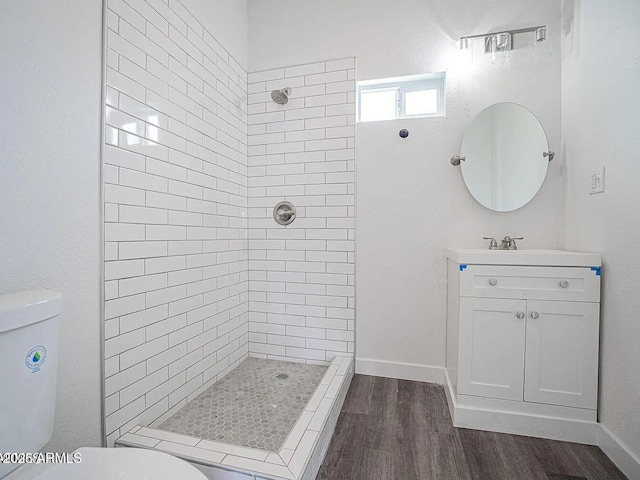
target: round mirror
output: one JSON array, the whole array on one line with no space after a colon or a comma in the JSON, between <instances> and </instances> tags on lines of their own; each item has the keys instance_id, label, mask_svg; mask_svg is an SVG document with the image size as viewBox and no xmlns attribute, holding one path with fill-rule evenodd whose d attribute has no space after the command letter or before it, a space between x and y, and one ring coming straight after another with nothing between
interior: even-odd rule
<instances>
[{"instance_id":1,"label":"round mirror","mask_svg":"<svg viewBox=\"0 0 640 480\"><path fill-rule=\"evenodd\" d=\"M460 156L465 160L461 162L462 175L468 190L479 203L491 210L505 212L515 210L527 204L538 192L546 176L549 160L545 154L548 150L548 143L543 127L533 113L524 107L514 103L497 103L480 112L465 132Z\"/></svg>"}]
</instances>

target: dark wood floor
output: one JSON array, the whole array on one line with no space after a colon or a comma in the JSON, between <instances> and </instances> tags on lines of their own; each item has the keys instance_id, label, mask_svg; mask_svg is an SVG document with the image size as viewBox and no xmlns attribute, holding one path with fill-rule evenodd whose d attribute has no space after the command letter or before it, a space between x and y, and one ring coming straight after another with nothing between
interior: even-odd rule
<instances>
[{"instance_id":1,"label":"dark wood floor","mask_svg":"<svg viewBox=\"0 0 640 480\"><path fill-rule=\"evenodd\" d=\"M546 480L627 480L624 476L598 447L548 440L465 429L453 428L443 387L439 385L368 376L356 375L353 380L323 465L316 480Z\"/></svg>"}]
</instances>

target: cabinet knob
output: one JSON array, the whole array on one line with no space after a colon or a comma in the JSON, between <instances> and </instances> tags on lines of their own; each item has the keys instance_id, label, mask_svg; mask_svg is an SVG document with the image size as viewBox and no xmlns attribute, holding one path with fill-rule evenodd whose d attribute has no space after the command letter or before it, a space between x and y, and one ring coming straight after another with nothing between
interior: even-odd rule
<instances>
[{"instance_id":1,"label":"cabinet knob","mask_svg":"<svg viewBox=\"0 0 640 480\"><path fill-rule=\"evenodd\" d=\"M559 282L559 284L561 288L567 288L569 286L569 282L565 280L563 280Z\"/></svg>"},{"instance_id":2,"label":"cabinet knob","mask_svg":"<svg viewBox=\"0 0 640 480\"><path fill-rule=\"evenodd\" d=\"M496 278L493 278L489 279L489 284L492 286L496 286L497 284L498 283Z\"/></svg>"},{"instance_id":3,"label":"cabinet knob","mask_svg":"<svg viewBox=\"0 0 640 480\"><path fill-rule=\"evenodd\" d=\"M520 311L516 313L516 317L519 319L523 319L525 317L525 313Z\"/></svg>"},{"instance_id":4,"label":"cabinet knob","mask_svg":"<svg viewBox=\"0 0 640 480\"><path fill-rule=\"evenodd\" d=\"M538 319L540 315L539 314L538 312L534 311L532 312L531 313L531 318L535 320L536 319Z\"/></svg>"}]
</instances>

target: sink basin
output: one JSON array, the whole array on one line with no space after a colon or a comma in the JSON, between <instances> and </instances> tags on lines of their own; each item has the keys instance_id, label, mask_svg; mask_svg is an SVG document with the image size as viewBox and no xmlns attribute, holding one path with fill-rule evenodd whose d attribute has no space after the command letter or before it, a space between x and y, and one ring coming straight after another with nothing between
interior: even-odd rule
<instances>
[{"instance_id":1,"label":"sink basin","mask_svg":"<svg viewBox=\"0 0 640 480\"><path fill-rule=\"evenodd\" d=\"M450 249L446 253L447 257L458 263L464 264L504 265L549 266L590 267L601 267L601 255L595 253L579 252L560 250L531 250L527 249L513 250L463 249Z\"/></svg>"}]
</instances>

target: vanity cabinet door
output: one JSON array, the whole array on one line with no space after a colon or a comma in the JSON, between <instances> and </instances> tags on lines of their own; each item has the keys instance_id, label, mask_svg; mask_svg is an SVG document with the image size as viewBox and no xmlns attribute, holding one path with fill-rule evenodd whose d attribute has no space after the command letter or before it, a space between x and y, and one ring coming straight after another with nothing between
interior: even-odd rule
<instances>
[{"instance_id":1,"label":"vanity cabinet door","mask_svg":"<svg viewBox=\"0 0 640 480\"><path fill-rule=\"evenodd\" d=\"M463 297L460 302L458 393L479 396L523 401L523 394L525 347L525 331L527 303L522 300Z\"/></svg>"},{"instance_id":2,"label":"vanity cabinet door","mask_svg":"<svg viewBox=\"0 0 640 480\"><path fill-rule=\"evenodd\" d=\"M599 340L599 304L592 303L543 301L527 301L528 311L526 327L526 360L524 401L592 409L597 409L598 360Z\"/></svg>"}]
</instances>

